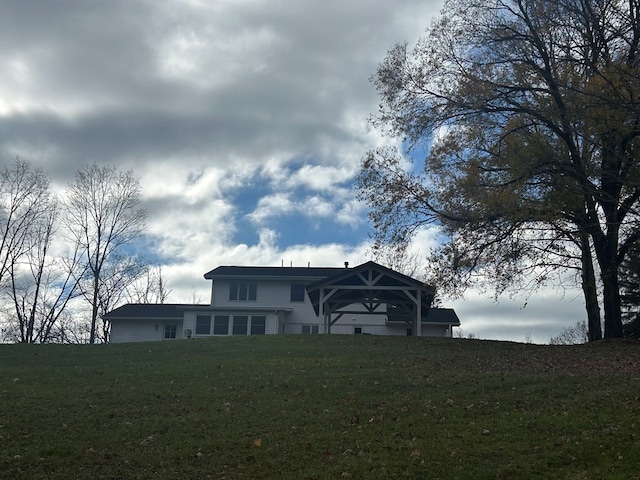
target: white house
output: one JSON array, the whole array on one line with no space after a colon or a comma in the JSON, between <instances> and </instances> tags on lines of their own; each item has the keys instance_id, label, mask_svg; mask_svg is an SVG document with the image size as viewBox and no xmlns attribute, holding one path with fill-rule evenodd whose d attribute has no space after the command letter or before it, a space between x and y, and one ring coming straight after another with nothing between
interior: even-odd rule
<instances>
[{"instance_id":1,"label":"white house","mask_svg":"<svg viewBox=\"0 0 640 480\"><path fill-rule=\"evenodd\" d=\"M104 315L111 323L111 339L112 343L234 335L335 333L344 334L452 336L452 327L461 325L453 309L430 308L435 292L433 288L417 280L373 262L367 262L353 268L304 267L221 266L205 274L205 278L212 281L210 305L176 304L126 304Z\"/></svg>"}]
</instances>

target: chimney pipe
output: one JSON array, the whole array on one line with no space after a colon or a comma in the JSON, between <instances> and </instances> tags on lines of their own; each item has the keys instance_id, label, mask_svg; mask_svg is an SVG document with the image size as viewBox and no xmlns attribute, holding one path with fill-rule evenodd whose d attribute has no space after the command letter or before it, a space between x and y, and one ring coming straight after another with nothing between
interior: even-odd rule
<instances>
[{"instance_id":1,"label":"chimney pipe","mask_svg":"<svg viewBox=\"0 0 640 480\"><path fill-rule=\"evenodd\" d=\"M344 262L344 266L346 270L347 269L349 268L349 262Z\"/></svg>"}]
</instances>

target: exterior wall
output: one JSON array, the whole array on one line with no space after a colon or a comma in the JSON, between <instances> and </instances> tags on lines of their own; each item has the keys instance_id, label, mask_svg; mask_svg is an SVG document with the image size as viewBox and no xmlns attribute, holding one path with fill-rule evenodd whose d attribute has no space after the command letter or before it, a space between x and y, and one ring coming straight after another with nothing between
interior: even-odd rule
<instances>
[{"instance_id":1,"label":"exterior wall","mask_svg":"<svg viewBox=\"0 0 640 480\"><path fill-rule=\"evenodd\" d=\"M270 279L257 282L256 301L235 301L229 299L231 280L222 279L215 282L216 286L212 293L212 305L221 311L226 307L232 307L237 310L245 307L249 309L263 308L272 314L276 311L287 310L285 319L281 314L281 322L274 318L275 323L269 323L271 333L283 333L282 323L285 324L284 333L301 333L288 331L288 325L293 324L306 325L312 324L317 325L319 321L305 291L305 302L291 301L291 283L309 283L311 280L279 279Z\"/></svg>"},{"instance_id":2,"label":"exterior wall","mask_svg":"<svg viewBox=\"0 0 640 480\"><path fill-rule=\"evenodd\" d=\"M312 333L312 328L315 327L314 333L320 331L316 320L312 322L299 323L283 322L281 317L272 312L246 312L217 310L212 311L186 312L184 321L168 320L118 320L112 321L110 343L159 341L168 340L164 338L165 326L169 324L176 326L176 339L187 338L189 329L192 338L200 338L214 335L196 335L196 315L207 315L213 317L217 315L226 315L230 316L228 335L232 334L234 316L243 315L254 316L252 315L266 316L265 334L293 334ZM331 327L331 334L354 335L359 328L359 334L372 335L386 335L407 336L407 328L413 328L405 323L387 323L384 315L360 317L353 321L353 317L346 315ZM453 334L447 325L434 325L422 324L422 336L443 337L449 337ZM302 332L304 325L308 327L306 332ZM247 335L252 334L248 328Z\"/></svg>"},{"instance_id":3,"label":"exterior wall","mask_svg":"<svg viewBox=\"0 0 640 480\"><path fill-rule=\"evenodd\" d=\"M313 311L305 291L305 302L291 302L291 283L304 283L306 281L291 279L277 279L264 279L255 282L257 286L256 296L256 300L231 300L229 299L232 280L224 279L216 280L216 286L213 292L213 300L212 304L219 308L227 306L237 307L242 306L257 306L270 308L288 306L298 306L306 304L313 314ZM310 283L308 279L306 283Z\"/></svg>"},{"instance_id":4,"label":"exterior wall","mask_svg":"<svg viewBox=\"0 0 640 480\"><path fill-rule=\"evenodd\" d=\"M385 316L380 316L381 322L368 322L338 320L331 328L331 334L355 334L358 327L361 334L396 336L407 336L409 328L411 331L411 335L416 335L413 326L405 323L397 322L388 323L384 321ZM450 328L446 325L430 325L423 323L421 327L422 332L422 336L439 337L445 337L450 336Z\"/></svg>"},{"instance_id":5,"label":"exterior wall","mask_svg":"<svg viewBox=\"0 0 640 480\"><path fill-rule=\"evenodd\" d=\"M195 336L196 315L201 313L189 312L185 312L183 320L183 335L187 338L191 334L191 337ZM203 314L206 312L202 312ZM190 330L190 332L187 331Z\"/></svg>"},{"instance_id":6,"label":"exterior wall","mask_svg":"<svg viewBox=\"0 0 640 480\"><path fill-rule=\"evenodd\" d=\"M439 337L452 337L452 327L448 325L431 325L423 323L421 327L422 332L422 336Z\"/></svg>"},{"instance_id":7,"label":"exterior wall","mask_svg":"<svg viewBox=\"0 0 640 480\"><path fill-rule=\"evenodd\" d=\"M157 341L164 340L165 324L176 325L176 339L183 338L182 320L151 320L147 319L143 320L118 319L111 322L111 326L110 343L138 342Z\"/></svg>"}]
</instances>

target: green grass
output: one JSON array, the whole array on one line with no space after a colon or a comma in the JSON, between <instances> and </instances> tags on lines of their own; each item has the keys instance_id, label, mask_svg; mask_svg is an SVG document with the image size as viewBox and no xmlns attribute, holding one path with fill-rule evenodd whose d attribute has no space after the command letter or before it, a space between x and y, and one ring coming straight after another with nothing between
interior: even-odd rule
<instances>
[{"instance_id":1,"label":"green grass","mask_svg":"<svg viewBox=\"0 0 640 480\"><path fill-rule=\"evenodd\" d=\"M90 346L0 345L0 479L348 479L561 479L640 479L640 342L606 342L576 347L544 346L472 340L318 335L241 337L140 344Z\"/></svg>"}]
</instances>

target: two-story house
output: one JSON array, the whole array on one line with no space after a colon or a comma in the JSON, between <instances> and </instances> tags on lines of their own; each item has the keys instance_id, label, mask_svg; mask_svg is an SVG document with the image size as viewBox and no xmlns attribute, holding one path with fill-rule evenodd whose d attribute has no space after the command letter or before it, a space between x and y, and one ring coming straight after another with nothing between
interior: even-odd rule
<instances>
[{"instance_id":1,"label":"two-story house","mask_svg":"<svg viewBox=\"0 0 640 480\"><path fill-rule=\"evenodd\" d=\"M211 301L209 305L177 304L128 304L115 309L104 316L111 322L111 343L234 335L334 333L341 334L407 335L451 336L453 327L461 325L457 316L452 309L431 308L435 291L431 286L374 262L367 262L353 268L301 267L221 266L203 275L211 282Z\"/></svg>"}]
</instances>

